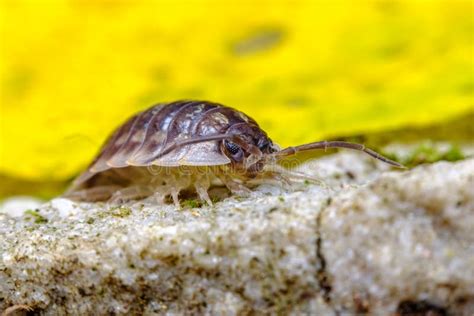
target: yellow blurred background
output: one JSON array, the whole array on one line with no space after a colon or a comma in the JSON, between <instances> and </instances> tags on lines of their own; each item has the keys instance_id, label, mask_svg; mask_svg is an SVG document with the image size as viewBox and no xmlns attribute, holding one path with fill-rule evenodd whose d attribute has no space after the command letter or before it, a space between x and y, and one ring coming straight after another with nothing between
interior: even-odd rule
<instances>
[{"instance_id":1,"label":"yellow blurred background","mask_svg":"<svg viewBox=\"0 0 474 316\"><path fill-rule=\"evenodd\" d=\"M1 90L0 113L0 176L17 181L64 181L72 177L88 164L108 134L131 114L159 102L183 99L206 99L235 107L255 118L278 144L287 145L329 138L436 124L473 112L473 1L190 1L99 1L7 0L1 2L0 13L1 50L0 67Z\"/></svg>"}]
</instances>

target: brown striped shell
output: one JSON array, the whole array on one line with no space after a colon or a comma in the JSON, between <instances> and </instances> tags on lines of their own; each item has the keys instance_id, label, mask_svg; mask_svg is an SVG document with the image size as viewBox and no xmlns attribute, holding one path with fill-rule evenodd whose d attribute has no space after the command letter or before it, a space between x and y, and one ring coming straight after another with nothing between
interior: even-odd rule
<instances>
[{"instance_id":1,"label":"brown striped shell","mask_svg":"<svg viewBox=\"0 0 474 316\"><path fill-rule=\"evenodd\" d=\"M218 141L210 141L197 143L179 147L165 155L160 155L164 149L177 142L202 136L213 135L219 135L231 132L241 133L246 130L252 138L266 146L272 145L265 132L261 130L255 120L235 109L218 104L205 101L178 101L173 103L159 104L135 115L129 119L113 132L85 173L75 180L74 186L79 186L89 180L95 175L113 168L136 167L144 167L152 165L167 167L190 166L213 166L231 164L231 159L222 152Z\"/></svg>"}]
</instances>

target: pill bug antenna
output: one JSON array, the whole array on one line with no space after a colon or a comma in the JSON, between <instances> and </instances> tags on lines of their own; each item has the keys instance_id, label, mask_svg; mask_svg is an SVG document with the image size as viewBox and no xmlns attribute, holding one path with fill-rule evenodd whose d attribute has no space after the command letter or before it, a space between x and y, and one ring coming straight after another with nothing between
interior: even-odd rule
<instances>
[{"instance_id":1,"label":"pill bug antenna","mask_svg":"<svg viewBox=\"0 0 474 316\"><path fill-rule=\"evenodd\" d=\"M364 152L374 158L396 167L399 168L407 168L399 163L389 159L368 148L361 144L339 141L320 141L301 145L293 147L288 147L272 154L279 160L288 156L294 155L299 152L324 149L325 150L329 148L342 148L355 150Z\"/></svg>"}]
</instances>

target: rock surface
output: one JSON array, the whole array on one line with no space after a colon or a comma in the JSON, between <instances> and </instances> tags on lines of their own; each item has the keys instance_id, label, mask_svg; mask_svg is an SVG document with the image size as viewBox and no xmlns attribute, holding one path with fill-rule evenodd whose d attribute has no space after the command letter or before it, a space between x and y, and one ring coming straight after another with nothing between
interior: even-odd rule
<instances>
[{"instance_id":1,"label":"rock surface","mask_svg":"<svg viewBox=\"0 0 474 316\"><path fill-rule=\"evenodd\" d=\"M297 184L290 192L276 186L262 185L248 198L228 198L210 207L175 209L170 205L158 205L146 200L115 207L100 204L74 203L60 197L18 217L18 207L11 215L8 208L0 209L0 311L21 303L42 314L118 314L166 314L201 313L227 315L262 313L333 315L362 313L381 314L474 314L474 159L453 163L442 162L405 171L389 171L387 167L357 153L342 153L306 163L302 168L324 179L326 186Z\"/></svg>"}]
</instances>

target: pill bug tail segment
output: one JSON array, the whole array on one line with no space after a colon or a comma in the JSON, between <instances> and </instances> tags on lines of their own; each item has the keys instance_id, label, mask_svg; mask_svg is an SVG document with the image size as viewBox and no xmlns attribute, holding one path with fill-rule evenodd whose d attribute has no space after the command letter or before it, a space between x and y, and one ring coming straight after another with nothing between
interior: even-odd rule
<instances>
[{"instance_id":1,"label":"pill bug tail segment","mask_svg":"<svg viewBox=\"0 0 474 316\"><path fill-rule=\"evenodd\" d=\"M320 141L301 145L293 147L288 147L279 151L273 154L279 159L284 157L293 155L299 152L313 150L333 148L342 148L356 150L361 151L373 157L374 158L396 167L405 169L406 167L399 163L395 161L391 160L372 150L368 148L361 144L339 141Z\"/></svg>"}]
</instances>

